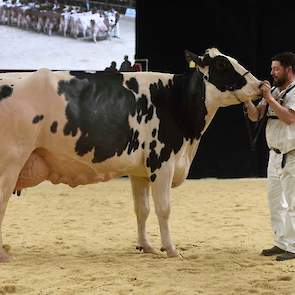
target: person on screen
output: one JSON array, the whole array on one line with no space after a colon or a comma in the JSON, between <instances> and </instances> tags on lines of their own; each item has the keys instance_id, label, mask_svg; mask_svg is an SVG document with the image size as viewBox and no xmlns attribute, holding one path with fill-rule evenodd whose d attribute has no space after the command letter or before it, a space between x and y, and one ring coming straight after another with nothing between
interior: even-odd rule
<instances>
[{"instance_id":1,"label":"person on screen","mask_svg":"<svg viewBox=\"0 0 295 295\"><path fill-rule=\"evenodd\" d=\"M89 0L85 0L85 3L86 11L89 11L90 9L90 1Z\"/></svg>"},{"instance_id":2,"label":"person on screen","mask_svg":"<svg viewBox=\"0 0 295 295\"><path fill-rule=\"evenodd\" d=\"M120 33L119 22L120 16L119 12L112 8L107 14L109 21L111 25L111 27L110 36L116 38L120 38Z\"/></svg>"},{"instance_id":3,"label":"person on screen","mask_svg":"<svg viewBox=\"0 0 295 295\"><path fill-rule=\"evenodd\" d=\"M112 61L110 66L108 67L106 67L104 71L109 72L118 72L117 68L116 67L116 62L114 61Z\"/></svg>"},{"instance_id":4,"label":"person on screen","mask_svg":"<svg viewBox=\"0 0 295 295\"><path fill-rule=\"evenodd\" d=\"M128 58L129 58L128 55L125 55L124 58L124 60L121 65L119 70L121 71L119 72L128 72L133 71L132 65Z\"/></svg>"}]
</instances>

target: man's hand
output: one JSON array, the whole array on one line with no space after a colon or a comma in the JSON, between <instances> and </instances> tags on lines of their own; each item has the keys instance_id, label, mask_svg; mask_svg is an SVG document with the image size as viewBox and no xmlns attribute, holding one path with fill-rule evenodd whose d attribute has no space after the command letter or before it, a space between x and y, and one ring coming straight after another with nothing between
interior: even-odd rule
<instances>
[{"instance_id":1,"label":"man's hand","mask_svg":"<svg viewBox=\"0 0 295 295\"><path fill-rule=\"evenodd\" d=\"M265 80L264 80L261 87L262 94L264 98L268 104L272 99L273 101L273 98L271 94L271 86L269 81Z\"/></svg>"}]
</instances>

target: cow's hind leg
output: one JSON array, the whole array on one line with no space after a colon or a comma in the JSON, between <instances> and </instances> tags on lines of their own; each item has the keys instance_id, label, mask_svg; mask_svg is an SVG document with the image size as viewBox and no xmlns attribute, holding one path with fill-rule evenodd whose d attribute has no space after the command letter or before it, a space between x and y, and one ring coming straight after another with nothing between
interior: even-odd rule
<instances>
[{"instance_id":1,"label":"cow's hind leg","mask_svg":"<svg viewBox=\"0 0 295 295\"><path fill-rule=\"evenodd\" d=\"M150 185L148 180L143 178L138 177L130 176L134 201L134 207L137 219L138 240L138 244L137 249L141 250L146 253L156 253L156 252L151 245L148 238L146 230L146 221L148 217L150 211L149 202L149 187Z\"/></svg>"},{"instance_id":2,"label":"cow's hind leg","mask_svg":"<svg viewBox=\"0 0 295 295\"><path fill-rule=\"evenodd\" d=\"M156 178L151 183L152 194L155 206L155 210L158 218L160 229L162 245L161 251L166 251L168 257L173 257L178 256L178 252L172 242L171 242L169 226L170 206L170 195L172 180L172 169L167 166L166 168L163 168L156 174Z\"/></svg>"}]
</instances>

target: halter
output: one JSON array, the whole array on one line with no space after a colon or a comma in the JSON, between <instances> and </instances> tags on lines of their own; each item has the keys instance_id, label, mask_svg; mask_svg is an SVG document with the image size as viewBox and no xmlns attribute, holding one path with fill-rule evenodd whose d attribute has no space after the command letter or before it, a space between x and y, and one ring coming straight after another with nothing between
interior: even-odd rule
<instances>
[{"instance_id":1,"label":"halter","mask_svg":"<svg viewBox=\"0 0 295 295\"><path fill-rule=\"evenodd\" d=\"M240 103L244 103L244 101L241 101L235 94L233 90L233 94L235 97L239 102ZM246 75L250 73L250 71L246 71L242 76L243 77L247 76ZM229 88L228 90L230 90Z\"/></svg>"}]
</instances>

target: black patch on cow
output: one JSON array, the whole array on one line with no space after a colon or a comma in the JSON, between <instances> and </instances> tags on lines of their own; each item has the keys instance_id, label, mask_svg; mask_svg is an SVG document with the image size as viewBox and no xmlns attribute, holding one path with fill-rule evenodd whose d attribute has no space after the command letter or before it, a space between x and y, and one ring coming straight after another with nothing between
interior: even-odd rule
<instances>
[{"instance_id":1,"label":"black patch on cow","mask_svg":"<svg viewBox=\"0 0 295 295\"><path fill-rule=\"evenodd\" d=\"M168 85L164 86L161 80L150 85L151 100L155 108L156 115L159 119L158 140L164 144L158 156L154 148L150 148L150 153L146 161L147 167L150 167L152 173L161 167L162 163L169 160L171 152L177 153L181 148L185 139L192 143L194 139L200 139L201 133L205 126L205 118L207 111L205 104L205 87L202 73L198 71L193 71L183 75L175 75L173 79L169 81Z\"/></svg>"},{"instance_id":2,"label":"black patch on cow","mask_svg":"<svg viewBox=\"0 0 295 295\"><path fill-rule=\"evenodd\" d=\"M147 123L152 119L154 111L154 106L151 104L148 108L148 101L146 96L144 95L143 95L138 99L137 104L137 120L140 125L141 122L143 117L145 117L144 122Z\"/></svg>"},{"instance_id":3,"label":"black patch on cow","mask_svg":"<svg viewBox=\"0 0 295 295\"><path fill-rule=\"evenodd\" d=\"M143 95L138 99L137 104L137 109L136 107L137 116L137 120L139 124L141 123L142 119L142 117L146 115L148 112L148 101L146 96L144 95Z\"/></svg>"},{"instance_id":4,"label":"black patch on cow","mask_svg":"<svg viewBox=\"0 0 295 295\"><path fill-rule=\"evenodd\" d=\"M58 123L59 122L55 121L51 124L50 130L52 133L56 133L57 131Z\"/></svg>"},{"instance_id":5,"label":"black patch on cow","mask_svg":"<svg viewBox=\"0 0 295 295\"><path fill-rule=\"evenodd\" d=\"M44 119L44 115L40 114L42 115L37 115L33 118L32 123L35 124L39 122Z\"/></svg>"},{"instance_id":6,"label":"black patch on cow","mask_svg":"<svg viewBox=\"0 0 295 295\"><path fill-rule=\"evenodd\" d=\"M152 132L152 137L155 137L157 132L158 131L154 128Z\"/></svg>"},{"instance_id":7,"label":"black patch on cow","mask_svg":"<svg viewBox=\"0 0 295 295\"><path fill-rule=\"evenodd\" d=\"M154 182L156 178L156 174L152 174L150 178L151 181Z\"/></svg>"},{"instance_id":8,"label":"black patch on cow","mask_svg":"<svg viewBox=\"0 0 295 295\"><path fill-rule=\"evenodd\" d=\"M138 138L139 134L138 130L135 130L135 132L132 128L132 134L131 139L128 146L127 153L130 154L138 149L139 145L139 141Z\"/></svg>"},{"instance_id":9,"label":"black patch on cow","mask_svg":"<svg viewBox=\"0 0 295 295\"><path fill-rule=\"evenodd\" d=\"M7 85L2 85L4 86L0 87L0 101L5 98L7 98L12 95L13 91L13 88L12 87Z\"/></svg>"},{"instance_id":10,"label":"black patch on cow","mask_svg":"<svg viewBox=\"0 0 295 295\"><path fill-rule=\"evenodd\" d=\"M150 150L155 149L155 148L157 144L156 140L153 140L150 144Z\"/></svg>"},{"instance_id":11,"label":"black patch on cow","mask_svg":"<svg viewBox=\"0 0 295 295\"><path fill-rule=\"evenodd\" d=\"M65 135L70 135L75 136L79 129L81 133L76 142L75 149L78 155L82 156L90 151L94 150L94 154L92 162L97 163L105 160L116 155L120 156L126 148L129 154L137 150L139 146L139 142L138 138L139 132L129 127L128 115L134 116L138 113L142 114L142 110L138 105L135 97L132 91L123 86L123 74L117 73L99 72L95 73L79 72L70 72L75 78L68 81L62 80L58 82L58 95L64 94L68 102L65 112L67 120L63 130Z\"/></svg>"},{"instance_id":12,"label":"black patch on cow","mask_svg":"<svg viewBox=\"0 0 295 295\"><path fill-rule=\"evenodd\" d=\"M212 58L209 64L209 68L208 79L209 82L216 86L216 88L223 92L228 90L231 91L239 89L246 85L247 82L245 78L235 70L233 66L227 58L223 56L218 56L213 58Z\"/></svg>"},{"instance_id":13,"label":"black patch on cow","mask_svg":"<svg viewBox=\"0 0 295 295\"><path fill-rule=\"evenodd\" d=\"M145 147L145 142L143 142L141 146L143 150Z\"/></svg>"},{"instance_id":14,"label":"black patch on cow","mask_svg":"<svg viewBox=\"0 0 295 295\"><path fill-rule=\"evenodd\" d=\"M147 111L147 116L145 118L145 123L146 123L152 119L154 111L154 106L152 105L151 104Z\"/></svg>"},{"instance_id":15,"label":"black patch on cow","mask_svg":"<svg viewBox=\"0 0 295 295\"><path fill-rule=\"evenodd\" d=\"M130 80L126 81L126 84L129 89L134 91L134 92L138 94L139 88L139 86L137 81L133 76Z\"/></svg>"}]
</instances>

